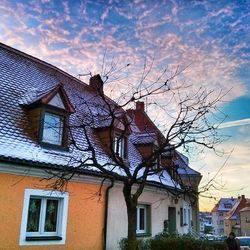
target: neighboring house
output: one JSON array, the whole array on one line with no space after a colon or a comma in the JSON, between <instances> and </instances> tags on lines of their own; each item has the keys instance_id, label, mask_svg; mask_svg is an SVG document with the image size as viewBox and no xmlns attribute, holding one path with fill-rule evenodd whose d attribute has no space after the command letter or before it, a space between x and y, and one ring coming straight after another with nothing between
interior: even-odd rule
<instances>
[{"instance_id":1,"label":"neighboring house","mask_svg":"<svg viewBox=\"0 0 250 250\"><path fill-rule=\"evenodd\" d=\"M100 112L104 105L104 101L98 93L103 91L103 83L99 75L91 77L88 85L57 68L45 62L0 43L0 181L1 185L0 198L0 217L1 221L0 230L1 234L0 245L2 249L29 249L71 249L117 249L121 238L126 237L127 223L126 207L122 193L122 184L118 182L113 183L108 179L104 181L104 176L96 167L78 169L89 157L88 152L81 150L88 147L88 139L94 145L98 162L106 164L107 169L120 170L114 167L112 157L110 153L110 146L114 147L116 153L130 163L136 165L153 150L160 142L162 135L144 111L144 106L143 102L138 102L135 110L130 110L125 114L133 121L122 139L119 135L121 128L121 123L117 122L112 129L112 137L113 143L107 138L107 129L110 125L108 121L102 119L102 114L96 118L94 127L86 131L83 126L78 126L94 118L90 115ZM166 171L148 177L148 182L143 193L139 199L137 210L137 231L138 237L152 236L165 230L172 232L187 233L192 227L197 230L198 226L198 199L191 190L197 190L201 178L200 174L189 167L187 158L175 151L171 156L163 152L161 156L155 163L165 167ZM56 173L67 169L74 170L75 174L68 184L66 192L55 190L55 179L41 180L50 176L51 172ZM183 186L190 188L190 193L183 193ZM104 96L105 100L113 105L117 105L113 101ZM63 184L64 178L56 183L57 187Z\"/></svg>"},{"instance_id":2,"label":"neighboring house","mask_svg":"<svg viewBox=\"0 0 250 250\"><path fill-rule=\"evenodd\" d=\"M198 198L192 195L180 194L175 194L175 186L164 189L156 183L158 178L153 177L149 177L150 182L155 185L147 186L139 199L137 210L137 233L138 237L147 237L155 235L166 230L172 233L177 232L181 234L186 234L193 230L197 230L195 226L199 224L197 221ZM130 137L133 144L134 150L139 152L142 158L146 158L158 144L162 134L147 115L145 111L143 102L137 102L135 110L128 110L128 114L133 120L131 127L132 131ZM120 240L126 237L127 225L126 205L122 193L122 185L116 184L109 192L108 226L107 229L107 249L112 250L118 249L117 245ZM175 151L174 161L170 162L169 154L162 154L160 159L155 164L161 164L167 167L172 178L176 180L180 177L183 184L188 185L196 190L201 179L201 175L189 167L187 158ZM171 185L171 177L166 173L162 173L164 182L168 185Z\"/></svg>"},{"instance_id":3,"label":"neighboring house","mask_svg":"<svg viewBox=\"0 0 250 250\"><path fill-rule=\"evenodd\" d=\"M200 232L203 233L211 233L213 231L212 226L212 214L209 212L201 212L199 213L200 219Z\"/></svg>"},{"instance_id":4,"label":"neighboring house","mask_svg":"<svg viewBox=\"0 0 250 250\"><path fill-rule=\"evenodd\" d=\"M250 202L247 202L245 207L243 208L239 211L240 215L241 234L243 236L250 236Z\"/></svg>"},{"instance_id":5,"label":"neighboring house","mask_svg":"<svg viewBox=\"0 0 250 250\"><path fill-rule=\"evenodd\" d=\"M212 214L212 221L213 233L216 235L226 235L226 233L224 230L224 221L227 214L232 208L237 201L238 200L232 197L230 198L221 198L219 201L212 210L211 212Z\"/></svg>"},{"instance_id":6,"label":"neighboring house","mask_svg":"<svg viewBox=\"0 0 250 250\"><path fill-rule=\"evenodd\" d=\"M239 196L237 201L232 208L227 214L225 218L224 225L225 234L228 235L232 230L237 236L241 235L241 224L240 211L244 208L246 207L247 202L249 202L250 200L245 198L245 194L240 197Z\"/></svg>"}]
</instances>

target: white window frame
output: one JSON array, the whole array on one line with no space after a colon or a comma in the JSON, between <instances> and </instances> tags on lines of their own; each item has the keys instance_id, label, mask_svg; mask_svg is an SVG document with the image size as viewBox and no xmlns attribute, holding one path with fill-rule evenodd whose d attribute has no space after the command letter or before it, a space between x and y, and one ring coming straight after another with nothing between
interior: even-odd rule
<instances>
[{"instance_id":1,"label":"white window frame","mask_svg":"<svg viewBox=\"0 0 250 250\"><path fill-rule=\"evenodd\" d=\"M65 244L66 236L67 219L68 211L68 193L66 192L63 193L58 191L43 190L37 189L25 189L24 196L23 208L21 224L20 235L19 245L54 245ZM59 200L58 206L57 225L57 232L47 232L40 234L36 232L26 232L28 216L29 204L30 198L34 198L41 198L42 202L47 199L54 199ZM61 240L37 240L27 241L26 238L31 236L41 237L44 236L57 236L61 237ZM42 213L40 210L40 218Z\"/></svg>"},{"instance_id":2,"label":"white window frame","mask_svg":"<svg viewBox=\"0 0 250 250\"><path fill-rule=\"evenodd\" d=\"M136 234L144 234L148 233L148 223L147 218L148 220L147 216L149 207L148 205L144 205L140 204L141 205L137 205L137 219ZM143 209L144 211L144 228L143 230L139 229L140 225L140 209Z\"/></svg>"},{"instance_id":3,"label":"white window frame","mask_svg":"<svg viewBox=\"0 0 250 250\"><path fill-rule=\"evenodd\" d=\"M128 150L124 147L126 147L126 143L125 142L126 138L124 137L118 136L120 135L115 134L114 137L114 147L113 147L115 154L118 154L121 158L125 159L126 154L126 150Z\"/></svg>"}]
</instances>

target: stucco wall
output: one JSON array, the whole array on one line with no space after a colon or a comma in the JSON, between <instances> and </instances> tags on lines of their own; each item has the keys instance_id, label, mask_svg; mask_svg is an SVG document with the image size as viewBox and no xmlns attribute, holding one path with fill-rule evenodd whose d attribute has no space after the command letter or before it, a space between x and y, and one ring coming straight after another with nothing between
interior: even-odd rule
<instances>
[{"instance_id":1,"label":"stucco wall","mask_svg":"<svg viewBox=\"0 0 250 250\"><path fill-rule=\"evenodd\" d=\"M224 226L225 228L224 224L224 220L226 216L227 213L225 212L212 212L212 224L213 230L215 235L225 235ZM221 223L220 225L220 221L223 221L222 225ZM222 231L223 229L223 233Z\"/></svg>"},{"instance_id":2,"label":"stucco wall","mask_svg":"<svg viewBox=\"0 0 250 250\"><path fill-rule=\"evenodd\" d=\"M168 207L176 207L176 221L177 231L182 234L184 233L188 233L189 229L188 226L180 226L180 207L189 208L189 203L183 199L179 199L177 204L175 204L173 197L168 194L167 192L156 188L152 188L148 189L146 188L142 194L139 199L139 203L149 205L151 206L151 235L153 236L163 231L164 227L163 222L168 219ZM107 250L117 250L118 248L119 241L127 236L127 218L126 205L124 200L121 186L117 185L111 189L109 195L108 217L107 236Z\"/></svg>"},{"instance_id":3,"label":"stucco wall","mask_svg":"<svg viewBox=\"0 0 250 250\"><path fill-rule=\"evenodd\" d=\"M248 237L250 234L250 210L246 210L248 211L244 211L240 212L240 219L241 231L241 235L243 236L247 235Z\"/></svg>"},{"instance_id":4,"label":"stucco wall","mask_svg":"<svg viewBox=\"0 0 250 250\"><path fill-rule=\"evenodd\" d=\"M232 228L236 225L236 220L232 220L226 219L228 220L224 220L224 235L228 235L227 236L231 233L230 232L234 231L236 234L237 237L239 234L240 233L236 232L238 231Z\"/></svg>"},{"instance_id":5,"label":"stucco wall","mask_svg":"<svg viewBox=\"0 0 250 250\"><path fill-rule=\"evenodd\" d=\"M41 182L40 178L23 176L19 176L11 174L0 174L0 182L1 186L0 193L0 249L12 250L21 249L30 249L34 250L51 249L59 250L63 249L76 250L95 250L102 249L103 245L104 210L104 198L97 195L100 185L98 184L74 183L70 183L68 187L69 197L67 226L66 237L66 241L65 245L41 246L19 246L20 230L23 206L24 194L24 190L27 188L32 188L43 189L49 182ZM106 192L103 189L103 194Z\"/></svg>"}]
</instances>

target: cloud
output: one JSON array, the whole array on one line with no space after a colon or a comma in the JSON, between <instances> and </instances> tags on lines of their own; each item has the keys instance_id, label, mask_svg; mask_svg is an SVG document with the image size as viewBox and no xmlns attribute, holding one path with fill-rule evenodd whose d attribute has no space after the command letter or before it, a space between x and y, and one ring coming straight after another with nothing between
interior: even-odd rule
<instances>
[{"instance_id":1,"label":"cloud","mask_svg":"<svg viewBox=\"0 0 250 250\"><path fill-rule=\"evenodd\" d=\"M69 6L68 2L63 1L61 10L51 1L46 4L37 4L35 9L37 9L36 14L32 13L31 6L24 4L17 4L18 12L7 0L0 8L0 27L3 31L0 35L0 39L10 45L18 48L53 64L74 75L84 73L90 69L97 73L101 70L101 60L106 49L107 51L107 59L114 57L117 62L127 62L136 64L132 71L131 67L129 82L136 84L143 67L145 57L154 61L154 72L150 80L154 79L167 65L170 76L177 66L184 67L191 64L177 80L192 84L191 92L201 85L206 85L207 89L226 90L232 89L227 96L227 101L246 94L246 86L235 75L235 71L243 64L242 59L232 55L249 44L244 40L237 43L231 47L231 54L224 50L228 47L226 42L214 36L205 34L208 29L213 29L209 26L211 21L216 21L218 31L223 19L233 14L235 5L221 7L213 6L207 2L203 2L204 7L200 8L209 10L204 16L198 19L192 20L192 11L199 9L199 3L194 6L182 5L173 0L162 3L157 2L153 3L141 2L122 4L111 2L102 6L91 5L91 1L81 1L78 6ZM185 23L179 20L180 13L185 9L190 11L190 17ZM109 22L113 16L117 17L122 16L125 23L110 24ZM38 23L37 27L29 27L29 18L35 18ZM243 18L239 17L234 22L234 26L242 26ZM18 24L10 27L8 23L10 18ZM96 16L91 16L91 7L96 9ZM36 39L32 45L30 35ZM122 88L124 92L126 86L121 83ZM67 19L71 23L64 26ZM63 49L57 44L64 44ZM74 8L79 10L74 13ZM228 35L232 34L231 30Z\"/></svg>"},{"instance_id":2,"label":"cloud","mask_svg":"<svg viewBox=\"0 0 250 250\"><path fill-rule=\"evenodd\" d=\"M221 128L226 128L233 127L237 126L250 125L250 118L248 118L246 119L237 120L233 121L227 122L220 124L218 128L223 129Z\"/></svg>"}]
</instances>

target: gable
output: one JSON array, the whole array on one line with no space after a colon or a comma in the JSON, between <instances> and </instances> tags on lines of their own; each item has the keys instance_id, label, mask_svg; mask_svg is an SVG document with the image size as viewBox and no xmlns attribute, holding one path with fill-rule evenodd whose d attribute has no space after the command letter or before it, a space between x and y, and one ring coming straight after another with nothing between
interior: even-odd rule
<instances>
[{"instance_id":1,"label":"gable","mask_svg":"<svg viewBox=\"0 0 250 250\"><path fill-rule=\"evenodd\" d=\"M75 110L69 99L65 90L64 89L62 84L59 84L52 87L51 86L46 89L41 90L35 89L27 90L21 98L20 103L22 105L28 108L33 108L38 106L42 104L49 105L50 105L57 108L62 109L70 113L74 113L76 111Z\"/></svg>"},{"instance_id":2,"label":"gable","mask_svg":"<svg viewBox=\"0 0 250 250\"><path fill-rule=\"evenodd\" d=\"M48 103L49 105L63 109L65 109L65 105L64 105L60 95L58 92Z\"/></svg>"}]
</instances>

